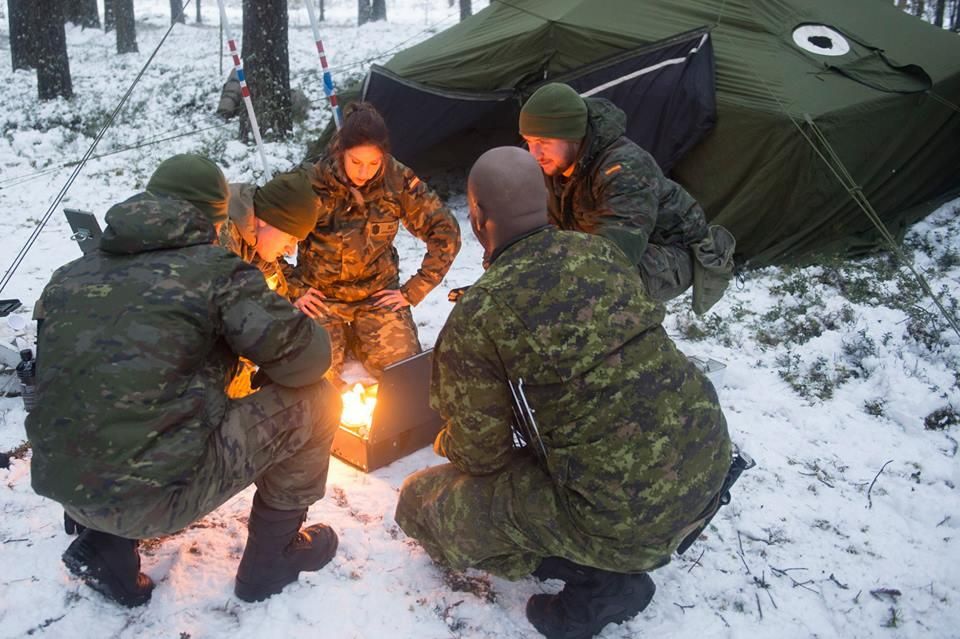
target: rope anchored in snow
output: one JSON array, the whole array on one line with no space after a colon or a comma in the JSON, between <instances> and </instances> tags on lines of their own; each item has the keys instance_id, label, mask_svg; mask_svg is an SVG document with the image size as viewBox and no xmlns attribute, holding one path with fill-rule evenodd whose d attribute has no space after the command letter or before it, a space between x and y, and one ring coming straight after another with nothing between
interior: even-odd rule
<instances>
[{"instance_id":1,"label":"rope anchored in snow","mask_svg":"<svg viewBox=\"0 0 960 639\"><path fill-rule=\"evenodd\" d=\"M0 280L0 293L7 286L18 268L36 241L43 229L58 207L88 160L92 157L94 150L121 110L151 63L154 59L177 22L173 21L113 111L98 132L94 140L71 174L30 236ZM189 4L191 0L186 0L181 8L182 12Z\"/></svg>"}]
</instances>

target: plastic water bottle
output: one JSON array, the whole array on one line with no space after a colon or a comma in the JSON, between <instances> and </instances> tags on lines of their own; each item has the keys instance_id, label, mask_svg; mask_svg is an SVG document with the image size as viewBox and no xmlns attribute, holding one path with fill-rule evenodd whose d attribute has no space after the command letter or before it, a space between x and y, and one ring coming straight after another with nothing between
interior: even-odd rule
<instances>
[{"instance_id":1,"label":"plastic water bottle","mask_svg":"<svg viewBox=\"0 0 960 639\"><path fill-rule=\"evenodd\" d=\"M28 413L34 408L36 399L35 395L36 387L35 369L36 363L31 349L24 349L20 351L21 362L16 367L16 373L21 383L22 391L22 397L25 409Z\"/></svg>"}]
</instances>

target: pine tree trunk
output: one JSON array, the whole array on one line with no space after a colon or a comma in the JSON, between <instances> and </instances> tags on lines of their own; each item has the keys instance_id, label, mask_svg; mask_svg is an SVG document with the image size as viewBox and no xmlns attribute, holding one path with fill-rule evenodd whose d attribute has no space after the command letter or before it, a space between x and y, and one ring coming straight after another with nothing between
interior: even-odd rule
<instances>
[{"instance_id":1,"label":"pine tree trunk","mask_svg":"<svg viewBox=\"0 0 960 639\"><path fill-rule=\"evenodd\" d=\"M320 22L325 20L325 1L323 0L319 0L319 18ZM313 1L311 0L306 0L309 1Z\"/></svg>"},{"instance_id":2,"label":"pine tree trunk","mask_svg":"<svg viewBox=\"0 0 960 639\"><path fill-rule=\"evenodd\" d=\"M951 30L955 32L960 32L960 0L955 0L953 4L952 15L952 23Z\"/></svg>"},{"instance_id":3,"label":"pine tree trunk","mask_svg":"<svg viewBox=\"0 0 960 639\"><path fill-rule=\"evenodd\" d=\"M104 31L109 32L115 28L114 5L113 0L104 0Z\"/></svg>"},{"instance_id":4,"label":"pine tree trunk","mask_svg":"<svg viewBox=\"0 0 960 639\"><path fill-rule=\"evenodd\" d=\"M8 0L8 21L9 25L11 57L13 70L34 68L36 61L36 42L34 20L35 13L30 10L31 0Z\"/></svg>"},{"instance_id":5,"label":"pine tree trunk","mask_svg":"<svg viewBox=\"0 0 960 639\"><path fill-rule=\"evenodd\" d=\"M387 20L386 9L386 0L372 0L371 21Z\"/></svg>"},{"instance_id":6,"label":"pine tree trunk","mask_svg":"<svg viewBox=\"0 0 960 639\"><path fill-rule=\"evenodd\" d=\"M133 0L109 0L113 2L114 8L115 24L117 32L117 54L138 52L136 36L136 26L133 3Z\"/></svg>"},{"instance_id":7,"label":"pine tree trunk","mask_svg":"<svg viewBox=\"0 0 960 639\"><path fill-rule=\"evenodd\" d=\"M472 0L459 0L460 10L460 20L462 21L471 16L472 14Z\"/></svg>"},{"instance_id":8,"label":"pine tree trunk","mask_svg":"<svg viewBox=\"0 0 960 639\"><path fill-rule=\"evenodd\" d=\"M36 61L39 99L46 100L61 97L68 98L72 97L72 85L67 54L62 4L60 0L32 0L36 32L37 54Z\"/></svg>"},{"instance_id":9,"label":"pine tree trunk","mask_svg":"<svg viewBox=\"0 0 960 639\"><path fill-rule=\"evenodd\" d=\"M196 10L196 24L202 24L201 4L201 0L195 0Z\"/></svg>"},{"instance_id":10,"label":"pine tree trunk","mask_svg":"<svg viewBox=\"0 0 960 639\"><path fill-rule=\"evenodd\" d=\"M65 20L85 28L100 28L99 11L98 12L97 0L65 0L63 4L65 15Z\"/></svg>"},{"instance_id":11,"label":"pine tree trunk","mask_svg":"<svg viewBox=\"0 0 960 639\"><path fill-rule=\"evenodd\" d=\"M242 56L247 82L251 92L254 108L262 134L266 137L268 131L276 138L284 138L292 129L292 115L289 73L288 42L288 0L243 0L243 25ZM249 133L249 120L242 117L240 121L240 137L246 139Z\"/></svg>"},{"instance_id":12,"label":"pine tree trunk","mask_svg":"<svg viewBox=\"0 0 960 639\"><path fill-rule=\"evenodd\" d=\"M914 5L914 15L923 19L925 16L926 5L925 0L917 0Z\"/></svg>"},{"instance_id":13,"label":"pine tree trunk","mask_svg":"<svg viewBox=\"0 0 960 639\"><path fill-rule=\"evenodd\" d=\"M170 0L171 20L171 25L177 22L181 23L185 23L185 17L182 4L179 0Z\"/></svg>"},{"instance_id":14,"label":"pine tree trunk","mask_svg":"<svg viewBox=\"0 0 960 639\"><path fill-rule=\"evenodd\" d=\"M937 26L942 28L944 24L944 19L946 4L946 0L936 0L935 13L935 17L934 24Z\"/></svg>"},{"instance_id":15,"label":"pine tree trunk","mask_svg":"<svg viewBox=\"0 0 960 639\"><path fill-rule=\"evenodd\" d=\"M371 4L371 0L358 0L358 26L362 25L370 21L372 12Z\"/></svg>"}]
</instances>

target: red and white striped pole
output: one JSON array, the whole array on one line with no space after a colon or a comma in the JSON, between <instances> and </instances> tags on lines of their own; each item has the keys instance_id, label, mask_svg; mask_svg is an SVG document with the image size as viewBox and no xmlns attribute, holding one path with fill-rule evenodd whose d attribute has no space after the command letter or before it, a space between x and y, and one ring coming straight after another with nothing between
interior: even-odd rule
<instances>
[{"instance_id":1,"label":"red and white striped pole","mask_svg":"<svg viewBox=\"0 0 960 639\"><path fill-rule=\"evenodd\" d=\"M318 22L314 6L313 5L314 0L304 0L307 8L318 53L322 71L322 79L324 91L328 99L333 110L333 115L336 126L339 131L342 121L341 113L332 77L323 45L320 35Z\"/></svg>"},{"instance_id":2,"label":"red and white striped pole","mask_svg":"<svg viewBox=\"0 0 960 639\"><path fill-rule=\"evenodd\" d=\"M218 0L221 21L221 25L226 35L229 49L233 60L234 66L241 88L241 92L249 119L254 138L258 148L264 171L264 180L269 180L271 176L269 165L265 153L262 139L252 103L250 91L247 85L241 59L229 25L225 9L224 0Z\"/></svg>"}]
</instances>

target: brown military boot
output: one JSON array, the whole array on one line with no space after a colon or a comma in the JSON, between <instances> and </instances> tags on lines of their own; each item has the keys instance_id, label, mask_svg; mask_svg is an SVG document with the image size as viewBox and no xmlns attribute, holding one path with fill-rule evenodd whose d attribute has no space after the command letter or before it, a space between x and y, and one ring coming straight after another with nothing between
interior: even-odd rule
<instances>
[{"instance_id":1,"label":"brown military boot","mask_svg":"<svg viewBox=\"0 0 960 639\"><path fill-rule=\"evenodd\" d=\"M287 585L296 581L301 571L318 571L334 557L338 544L337 534L330 527L322 524L315 524L301 530L301 526L306 517L307 509L284 511L270 508L255 493L248 526L249 533L247 543L237 571L234 593L241 599L248 602L260 601L280 592Z\"/></svg>"},{"instance_id":2,"label":"brown military boot","mask_svg":"<svg viewBox=\"0 0 960 639\"><path fill-rule=\"evenodd\" d=\"M147 603L150 599L154 584L150 577L139 571L141 564L138 549L138 541L84 528L61 557L69 571L106 597L126 607L135 607Z\"/></svg>"},{"instance_id":3,"label":"brown military boot","mask_svg":"<svg viewBox=\"0 0 960 639\"><path fill-rule=\"evenodd\" d=\"M545 559L533 574L539 578L559 578L566 582L564 589L558 595L540 594L530 597L526 607L526 615L531 624L548 639L588 639L596 635L609 623L620 623L633 617L647 607L655 592L655 585L647 573L631 574L616 573L578 565L559 558Z\"/></svg>"}]
</instances>

